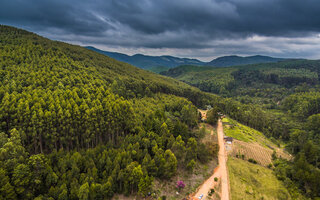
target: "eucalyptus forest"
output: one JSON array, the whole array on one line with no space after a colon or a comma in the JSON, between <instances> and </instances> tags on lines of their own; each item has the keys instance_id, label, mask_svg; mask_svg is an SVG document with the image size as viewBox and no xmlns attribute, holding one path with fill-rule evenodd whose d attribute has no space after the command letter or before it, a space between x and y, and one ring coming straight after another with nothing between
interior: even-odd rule
<instances>
[{"instance_id":1,"label":"eucalyptus forest","mask_svg":"<svg viewBox=\"0 0 320 200\"><path fill-rule=\"evenodd\" d=\"M25 31L1 25L0 30L0 83L1 114L0 155L0 189L1 199L109 199L116 193L130 194L135 193L144 196L151 191L154 178L169 179L175 174L178 167L182 168L190 162L207 162L216 154L215 148L199 145L198 141L201 136L196 129L199 117L197 107L187 99L173 95L196 97L200 91L180 82L181 87L175 87L177 81L160 77L79 47L58 42L54 42ZM216 99L212 96L206 99ZM199 103L197 98L193 101Z\"/></svg>"},{"instance_id":2,"label":"eucalyptus forest","mask_svg":"<svg viewBox=\"0 0 320 200\"><path fill-rule=\"evenodd\" d=\"M195 165L207 163L211 160L217 160L218 148L216 143L202 143L205 134L199 126L201 118L198 109L212 108L208 113L208 123L215 125L221 113L261 132L273 141L280 141L286 144L286 150L295 157L290 161L279 158L274 159L274 172L289 190L291 194L300 193L307 198L315 199L320 196L320 100L319 83L320 61L292 60L275 63L247 65L223 68L191 66L182 66L162 72L163 76L137 68L80 46L50 40L30 32L1 24L0 29L0 199L110 199L117 195L157 198L154 186L155 181L170 181L180 170L192 174Z\"/></svg>"}]
</instances>

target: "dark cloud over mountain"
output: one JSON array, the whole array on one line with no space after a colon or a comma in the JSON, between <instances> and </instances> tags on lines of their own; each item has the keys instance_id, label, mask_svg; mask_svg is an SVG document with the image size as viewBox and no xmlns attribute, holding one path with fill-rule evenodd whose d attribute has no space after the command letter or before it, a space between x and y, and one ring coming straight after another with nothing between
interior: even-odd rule
<instances>
[{"instance_id":1,"label":"dark cloud over mountain","mask_svg":"<svg viewBox=\"0 0 320 200\"><path fill-rule=\"evenodd\" d=\"M303 56L315 57L313 50L319 49L320 15L320 2L316 0L190 0L163 0L159 1L145 0L94 0L90 1L82 0L2 0L0 8L0 23L22 27L52 38L82 44L90 44L103 46L107 48L122 49L128 52L136 49L145 50L160 49L164 52L193 56L191 52L197 57L217 56L223 54L251 54L252 49L257 49L258 53L264 52L269 55L288 56L299 54ZM276 42L270 43L273 39Z\"/></svg>"}]
</instances>

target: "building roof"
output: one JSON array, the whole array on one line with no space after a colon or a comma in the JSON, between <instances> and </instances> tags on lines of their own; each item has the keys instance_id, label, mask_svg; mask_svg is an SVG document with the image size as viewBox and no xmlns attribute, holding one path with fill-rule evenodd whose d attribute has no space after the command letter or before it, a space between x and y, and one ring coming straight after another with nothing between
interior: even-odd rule
<instances>
[{"instance_id":1,"label":"building roof","mask_svg":"<svg viewBox=\"0 0 320 200\"><path fill-rule=\"evenodd\" d=\"M232 142L233 140L233 138L231 137L226 136L223 138L227 141L228 141Z\"/></svg>"}]
</instances>

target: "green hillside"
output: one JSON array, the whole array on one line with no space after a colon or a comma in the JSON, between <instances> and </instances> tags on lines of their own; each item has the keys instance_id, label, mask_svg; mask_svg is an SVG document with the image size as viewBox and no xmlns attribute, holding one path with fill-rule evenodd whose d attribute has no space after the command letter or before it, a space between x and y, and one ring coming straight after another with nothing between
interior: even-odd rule
<instances>
[{"instance_id":1,"label":"green hillside","mask_svg":"<svg viewBox=\"0 0 320 200\"><path fill-rule=\"evenodd\" d=\"M229 174L230 181L231 197L234 200L252 200L257 199L272 200L276 199L281 200L287 200L292 199L289 193L283 184L277 178L273 173L271 169L268 169L259 165L253 164L243 160L231 157L229 157L227 163Z\"/></svg>"},{"instance_id":2,"label":"green hillside","mask_svg":"<svg viewBox=\"0 0 320 200\"><path fill-rule=\"evenodd\" d=\"M160 72L163 72L169 70L167 69L171 69L168 67L159 66L157 67L153 67L147 70L149 71L160 74Z\"/></svg>"},{"instance_id":3,"label":"green hillside","mask_svg":"<svg viewBox=\"0 0 320 200\"><path fill-rule=\"evenodd\" d=\"M274 63L285 60L286 59L280 58L275 58L267 56L263 56L259 55L242 57L241 56L231 55L232 56L227 56L219 57L205 64L209 66L224 67L232 66L249 64L266 63Z\"/></svg>"},{"instance_id":4,"label":"green hillside","mask_svg":"<svg viewBox=\"0 0 320 200\"><path fill-rule=\"evenodd\" d=\"M177 174L177 170L191 170L185 167L191 162L194 166L210 161L215 155L214 149L209 150L200 141L200 135L197 128L198 120L198 111L194 104L201 106L219 99L214 95L210 95L179 81L142 70L81 47L49 40L29 32L6 26L0 26L0 199L110 199L114 194L137 195L141 197L154 190L152 184L155 179L168 180Z\"/></svg>"}]
</instances>

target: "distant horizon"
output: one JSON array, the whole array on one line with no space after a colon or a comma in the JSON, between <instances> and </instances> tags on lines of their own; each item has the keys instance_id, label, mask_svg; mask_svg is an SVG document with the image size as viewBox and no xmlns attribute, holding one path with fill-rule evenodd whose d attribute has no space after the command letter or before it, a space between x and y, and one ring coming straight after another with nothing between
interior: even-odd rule
<instances>
[{"instance_id":1,"label":"distant horizon","mask_svg":"<svg viewBox=\"0 0 320 200\"><path fill-rule=\"evenodd\" d=\"M205 61L201 59L189 57L183 57L172 55L164 55L166 54L160 55L152 55L140 53L133 53L129 54L121 52L115 51L111 51L98 48L94 46L85 46L79 45L86 48L88 47L92 47L99 50L108 52L115 53L123 54L129 56L142 55L146 56L161 57L166 56L175 57L183 59L185 58L188 59L194 59L203 62L209 62L218 58L224 57L228 57L235 56L244 58L248 57L261 56L273 58L286 59L301 59L314 60L318 60L320 59L315 59L301 58L283 57L277 57L266 55L256 54L248 55L244 55L228 54L215 57L212 57L212 59L207 61Z\"/></svg>"},{"instance_id":2,"label":"distant horizon","mask_svg":"<svg viewBox=\"0 0 320 200\"><path fill-rule=\"evenodd\" d=\"M273 58L292 59L299 59L316 60L320 60L320 56L319 58L298 57L288 57L284 56L284 57L275 56L264 54L228 54L228 53L220 55L209 57L205 59L200 57L184 56L182 54L182 56L174 54L158 54L154 53L152 54L148 54L149 52L148 51L144 52L139 51L139 50L135 51L133 50L129 52L126 52L126 50L122 51L117 51L116 49L105 47L107 46L100 47L97 45L88 44L83 44L71 41L66 41L58 39L51 38L47 36L42 33L38 33L28 29L29 28L14 26L15 25L4 24L0 23L0 25L10 26L32 32L42 37L48 38L48 39L56 41L70 43L68 44L78 45L82 47L93 47L100 50L105 51L116 53L124 54L130 56L138 55L153 56L157 57L166 56L170 56L180 58L194 59L203 62L209 62L213 60L221 57L234 56L243 57L260 56L264 56Z\"/></svg>"}]
</instances>

